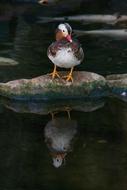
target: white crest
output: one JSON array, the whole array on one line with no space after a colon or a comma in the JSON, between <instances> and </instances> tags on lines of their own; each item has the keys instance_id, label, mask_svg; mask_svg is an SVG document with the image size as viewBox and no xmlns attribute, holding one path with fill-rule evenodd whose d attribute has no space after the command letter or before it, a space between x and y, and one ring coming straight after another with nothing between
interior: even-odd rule
<instances>
[{"instance_id":1,"label":"white crest","mask_svg":"<svg viewBox=\"0 0 127 190\"><path fill-rule=\"evenodd\" d=\"M58 30L59 28L60 30L65 32L68 33L68 31L65 25L66 24L59 24L58 26Z\"/></svg>"}]
</instances>

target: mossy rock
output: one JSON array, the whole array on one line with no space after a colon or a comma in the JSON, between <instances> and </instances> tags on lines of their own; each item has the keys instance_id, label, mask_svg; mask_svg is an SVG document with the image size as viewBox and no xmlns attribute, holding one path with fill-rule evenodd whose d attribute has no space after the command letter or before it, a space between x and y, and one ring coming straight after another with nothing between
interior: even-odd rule
<instances>
[{"instance_id":1,"label":"mossy rock","mask_svg":"<svg viewBox=\"0 0 127 190\"><path fill-rule=\"evenodd\" d=\"M107 90L106 85L106 81L104 77L95 73L80 71L76 72L76 70L73 74L74 81L73 82L67 82L61 77L67 75L67 72L60 72L61 78L52 80L51 76L47 74L48 75L45 75L30 79L21 79L12 81L5 83L0 83L0 95L3 96L7 97L11 99L26 100L42 100L57 99L88 98L98 98L106 96Z\"/></svg>"},{"instance_id":2,"label":"mossy rock","mask_svg":"<svg viewBox=\"0 0 127 190\"><path fill-rule=\"evenodd\" d=\"M122 97L127 98L127 74L112 74L114 75L110 75L106 77L107 81L107 86L108 84L109 91L111 95L118 96L122 98Z\"/></svg>"}]
</instances>

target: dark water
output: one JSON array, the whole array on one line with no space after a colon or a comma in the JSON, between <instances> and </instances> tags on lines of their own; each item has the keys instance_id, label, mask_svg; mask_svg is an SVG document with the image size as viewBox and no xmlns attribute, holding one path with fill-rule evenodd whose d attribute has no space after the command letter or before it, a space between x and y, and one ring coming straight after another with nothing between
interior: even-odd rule
<instances>
[{"instance_id":1,"label":"dark water","mask_svg":"<svg viewBox=\"0 0 127 190\"><path fill-rule=\"evenodd\" d=\"M5 57L10 57L18 61L19 64L16 66L1 66L0 73L0 81L6 81L19 78L29 78L43 74L51 71L53 67L52 63L48 60L46 51L48 47L54 39L54 31L58 23L54 23L36 24L37 18L40 16L51 16L56 13L52 12L56 10L52 9L54 8L41 10L40 6L36 5L18 6L12 6L4 4L5 5L1 5L0 40L0 56ZM126 73L127 69L126 59L127 55L127 46L126 39L113 38L103 37L97 37L87 36L78 38L82 44L85 54L85 58L82 64L75 69L80 70L84 70L96 72L105 75L115 73ZM70 23L74 29L78 29L89 30L99 29L126 28L126 24L123 26L115 26L102 24L84 25L81 23ZM103 4L100 7L100 11L95 6L96 13L100 13L103 9L103 12L113 14L117 12ZM82 12L77 11L77 14L81 14ZM57 17L62 14L57 13ZM65 15L68 13L64 12L63 15ZM47 14L51 11L51 14Z\"/></svg>"},{"instance_id":2,"label":"dark water","mask_svg":"<svg viewBox=\"0 0 127 190\"><path fill-rule=\"evenodd\" d=\"M16 102L7 100L0 98L0 147L1 151L0 156L0 190L38 190L42 189L47 190L67 189L82 190L118 190L116 189L125 190L127 187L127 117L127 103L114 99L99 100L94 102L75 101L57 102ZM1 5L0 38L0 57L9 57L17 61L19 65L11 66L0 66L0 82L21 78L31 78L51 71L53 66L48 59L46 54L47 48L54 38L54 31L58 23L51 23L40 25L36 24L37 15L42 13L40 7L26 6L18 6L17 13L14 13L7 4ZM79 37L86 55L84 62L76 69L96 72L105 75L113 73L127 73L127 44L126 40L104 37ZM84 29L113 28L113 26L97 25L84 25L77 23L71 23L74 29ZM108 12L118 11L117 6L110 9L105 2L100 8L98 6L94 7L96 14L103 11ZM89 9L89 4L86 5Z\"/></svg>"},{"instance_id":3,"label":"dark water","mask_svg":"<svg viewBox=\"0 0 127 190\"><path fill-rule=\"evenodd\" d=\"M1 107L0 132L0 143L1 151L0 158L1 162L0 185L1 189L15 189L13 190L22 189L71 189L105 189L114 190L118 189L125 190L127 183L127 130L126 126L127 120L127 105L123 102L116 100L107 100L104 107L104 102L102 101L94 103L84 103L83 107L76 105L71 112L71 118L69 118L67 113L63 109L60 113L59 103L56 107L59 111L53 120L50 114L44 115L49 111L54 111L54 106L48 106L38 103L29 104L25 103L23 104L5 101L3 110ZM59 159L54 166L61 166L56 169L53 165L53 155L57 156L61 153L67 154L61 163ZM46 134L48 130L49 135Z\"/></svg>"}]
</instances>

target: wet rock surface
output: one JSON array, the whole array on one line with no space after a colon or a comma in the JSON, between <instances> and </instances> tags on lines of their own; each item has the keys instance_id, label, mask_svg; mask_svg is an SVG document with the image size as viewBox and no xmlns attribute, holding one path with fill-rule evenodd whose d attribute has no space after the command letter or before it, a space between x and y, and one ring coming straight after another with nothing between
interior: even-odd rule
<instances>
[{"instance_id":1,"label":"wet rock surface","mask_svg":"<svg viewBox=\"0 0 127 190\"><path fill-rule=\"evenodd\" d=\"M30 99L39 100L59 99L80 98L94 98L101 97L105 96L106 92L106 81L104 77L95 73L88 72L82 71L78 72L76 70L73 74L74 79L73 83L71 82L67 82L61 77L67 75L67 72L60 72L61 78L52 80L51 76L49 74L37 77L30 79L21 79L12 81L5 83L0 83L0 95L3 96L13 99L26 100L32 100Z\"/></svg>"},{"instance_id":2,"label":"wet rock surface","mask_svg":"<svg viewBox=\"0 0 127 190\"><path fill-rule=\"evenodd\" d=\"M107 81L107 83L109 90L110 94L113 95L118 96L122 98L122 97L126 99L127 95L127 74L112 74L114 75L110 75L106 77Z\"/></svg>"},{"instance_id":3,"label":"wet rock surface","mask_svg":"<svg viewBox=\"0 0 127 190\"><path fill-rule=\"evenodd\" d=\"M105 78L102 76L95 73L82 71L75 71L73 74L74 81L73 82L66 82L66 80L62 78L64 76L68 74L67 72L60 72L61 79L57 78L56 78L52 80L51 76L49 74L45 75L44 75L30 79L22 79L10 81L6 83L0 83L0 95L11 99L22 100L56 100L79 99L86 98L91 99L104 97L111 96L116 96L121 99L125 101L127 97L127 74L114 74L110 75Z\"/></svg>"}]
</instances>

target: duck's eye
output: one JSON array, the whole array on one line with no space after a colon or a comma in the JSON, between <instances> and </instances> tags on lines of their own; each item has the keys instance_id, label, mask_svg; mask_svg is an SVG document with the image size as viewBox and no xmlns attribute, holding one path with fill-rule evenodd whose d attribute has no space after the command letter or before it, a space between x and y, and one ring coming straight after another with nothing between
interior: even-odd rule
<instances>
[{"instance_id":1,"label":"duck's eye","mask_svg":"<svg viewBox=\"0 0 127 190\"><path fill-rule=\"evenodd\" d=\"M62 31L65 32L65 30Z\"/></svg>"}]
</instances>

